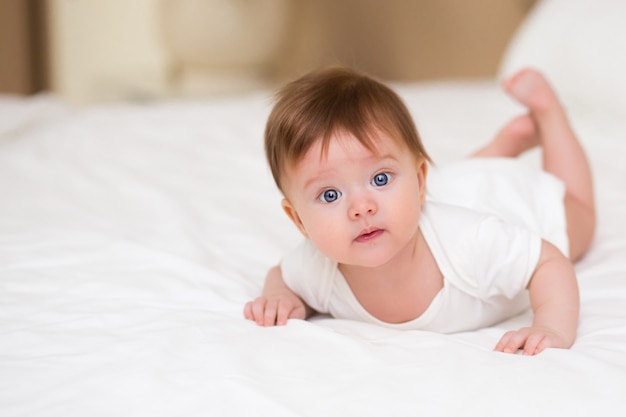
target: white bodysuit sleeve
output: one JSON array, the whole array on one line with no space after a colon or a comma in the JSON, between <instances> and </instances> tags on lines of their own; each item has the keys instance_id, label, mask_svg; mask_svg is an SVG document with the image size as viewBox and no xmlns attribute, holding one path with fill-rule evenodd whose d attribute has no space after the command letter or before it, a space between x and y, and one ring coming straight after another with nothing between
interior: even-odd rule
<instances>
[{"instance_id":1,"label":"white bodysuit sleeve","mask_svg":"<svg viewBox=\"0 0 626 417\"><path fill-rule=\"evenodd\" d=\"M503 296L508 299L513 299L526 289L536 267L540 256L542 241L539 236L521 227L504 222L496 217L488 217L481 222L476 231L475 239L472 250L469 252L473 258L474 274L477 284L478 296L482 299L487 300L491 298Z\"/></svg>"},{"instance_id":2,"label":"white bodysuit sleeve","mask_svg":"<svg viewBox=\"0 0 626 417\"><path fill-rule=\"evenodd\" d=\"M309 306L316 311L322 313L328 313L328 306L333 283L337 270L337 263L331 260L324 255L306 238L305 240L284 257L280 265L283 279L286 285L300 297Z\"/></svg>"}]
</instances>

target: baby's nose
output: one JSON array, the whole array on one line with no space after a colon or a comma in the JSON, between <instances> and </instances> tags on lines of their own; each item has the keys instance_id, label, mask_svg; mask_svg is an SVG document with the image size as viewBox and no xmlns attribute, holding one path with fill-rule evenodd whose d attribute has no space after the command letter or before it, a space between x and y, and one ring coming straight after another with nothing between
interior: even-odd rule
<instances>
[{"instance_id":1,"label":"baby's nose","mask_svg":"<svg viewBox=\"0 0 626 417\"><path fill-rule=\"evenodd\" d=\"M377 206L375 202L371 199L365 198L360 198L354 201L350 207L349 212L349 217L354 220L354 219L358 219L366 215L374 215L377 211Z\"/></svg>"}]
</instances>

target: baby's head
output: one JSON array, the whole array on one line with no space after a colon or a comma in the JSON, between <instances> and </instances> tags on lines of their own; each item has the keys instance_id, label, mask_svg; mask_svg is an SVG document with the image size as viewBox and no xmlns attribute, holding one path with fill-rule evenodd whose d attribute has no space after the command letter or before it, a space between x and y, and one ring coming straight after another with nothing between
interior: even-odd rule
<instances>
[{"instance_id":1,"label":"baby's head","mask_svg":"<svg viewBox=\"0 0 626 417\"><path fill-rule=\"evenodd\" d=\"M267 122L265 133L265 151L275 181L279 189L284 192L283 179L286 169L298 163L315 142L322 141L321 149L323 153L328 149L328 144L332 137L338 133L348 133L354 137L369 150L375 151L379 136L376 132L384 132L386 136L394 139L417 159L430 159L423 146L412 118L405 105L396 93L382 83L367 76L346 68L331 68L306 75L288 84L278 92L276 102Z\"/></svg>"}]
</instances>

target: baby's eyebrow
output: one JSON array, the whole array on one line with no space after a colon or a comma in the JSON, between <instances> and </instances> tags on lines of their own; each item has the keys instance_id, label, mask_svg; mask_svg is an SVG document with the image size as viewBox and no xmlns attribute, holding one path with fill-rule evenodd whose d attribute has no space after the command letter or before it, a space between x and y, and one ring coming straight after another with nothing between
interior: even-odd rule
<instances>
[{"instance_id":1,"label":"baby's eyebrow","mask_svg":"<svg viewBox=\"0 0 626 417\"><path fill-rule=\"evenodd\" d=\"M392 153L388 153L383 155L377 156L378 161L383 161L388 159L396 161L397 159Z\"/></svg>"},{"instance_id":2,"label":"baby's eyebrow","mask_svg":"<svg viewBox=\"0 0 626 417\"><path fill-rule=\"evenodd\" d=\"M306 190L312 186L310 185L316 184L314 183L320 182L324 179L330 175L319 174L321 175L316 175L306 180L303 186L303 189Z\"/></svg>"},{"instance_id":3,"label":"baby's eyebrow","mask_svg":"<svg viewBox=\"0 0 626 417\"><path fill-rule=\"evenodd\" d=\"M378 155L374 154L373 158L375 158L374 164L379 164L387 162L397 162L399 158L395 155L391 153L388 153L383 155Z\"/></svg>"},{"instance_id":4,"label":"baby's eyebrow","mask_svg":"<svg viewBox=\"0 0 626 417\"><path fill-rule=\"evenodd\" d=\"M332 176L332 169L326 170L321 172L314 176L306 180L303 187L306 189L312 184L326 180L326 178ZM381 155L376 155L376 154L364 159L372 159L374 164L378 164L383 163L389 161L396 161L399 159L391 153Z\"/></svg>"}]
</instances>

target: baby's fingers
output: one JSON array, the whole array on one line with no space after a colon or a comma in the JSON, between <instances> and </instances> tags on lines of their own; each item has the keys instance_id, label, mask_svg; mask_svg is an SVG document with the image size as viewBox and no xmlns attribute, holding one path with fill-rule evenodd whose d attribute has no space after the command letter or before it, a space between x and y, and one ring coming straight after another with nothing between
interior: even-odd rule
<instances>
[{"instance_id":1,"label":"baby's fingers","mask_svg":"<svg viewBox=\"0 0 626 417\"><path fill-rule=\"evenodd\" d=\"M306 319L306 313L303 305L294 304L292 301L278 298L273 298L259 297L253 301L245 304L244 311L244 317L249 320L255 321L260 326L286 325L289 318L297 318Z\"/></svg>"},{"instance_id":2,"label":"baby's fingers","mask_svg":"<svg viewBox=\"0 0 626 417\"><path fill-rule=\"evenodd\" d=\"M531 333L528 337L524 346L523 353L525 355L534 355L539 353L545 349L546 335L540 332L534 332L536 333Z\"/></svg>"},{"instance_id":3,"label":"baby's fingers","mask_svg":"<svg viewBox=\"0 0 626 417\"><path fill-rule=\"evenodd\" d=\"M248 320L252 320L254 319L252 315L252 302L248 302L244 305L244 309L243 314L244 312L244 317Z\"/></svg>"},{"instance_id":4,"label":"baby's fingers","mask_svg":"<svg viewBox=\"0 0 626 417\"><path fill-rule=\"evenodd\" d=\"M276 316L276 324L279 325L284 325L286 324L292 310L291 306L284 303L282 303L281 305L280 303Z\"/></svg>"},{"instance_id":5,"label":"baby's fingers","mask_svg":"<svg viewBox=\"0 0 626 417\"><path fill-rule=\"evenodd\" d=\"M266 311L267 299L263 297L259 297L246 305L246 310L250 304L249 308L251 317L250 319L255 321L257 325L262 326L266 325Z\"/></svg>"},{"instance_id":6,"label":"baby's fingers","mask_svg":"<svg viewBox=\"0 0 626 417\"><path fill-rule=\"evenodd\" d=\"M264 326L273 326L276 324L279 305L279 299L269 299L265 305L264 320Z\"/></svg>"},{"instance_id":7,"label":"baby's fingers","mask_svg":"<svg viewBox=\"0 0 626 417\"><path fill-rule=\"evenodd\" d=\"M276 322L277 325L283 325L287 324L288 319L293 318L305 319L306 315L304 310L304 306L297 304L295 304L291 301L284 301L279 304L277 313Z\"/></svg>"},{"instance_id":8,"label":"baby's fingers","mask_svg":"<svg viewBox=\"0 0 626 417\"><path fill-rule=\"evenodd\" d=\"M261 298L254 301L257 309L255 312L256 321L259 325L264 326L285 325L293 308L290 303L283 301L278 298L268 298L270 299Z\"/></svg>"},{"instance_id":9,"label":"baby's fingers","mask_svg":"<svg viewBox=\"0 0 626 417\"><path fill-rule=\"evenodd\" d=\"M515 353L519 349L524 346L528 336L528 329L522 329L515 331L510 331L504 334L493 350L508 353Z\"/></svg>"}]
</instances>

